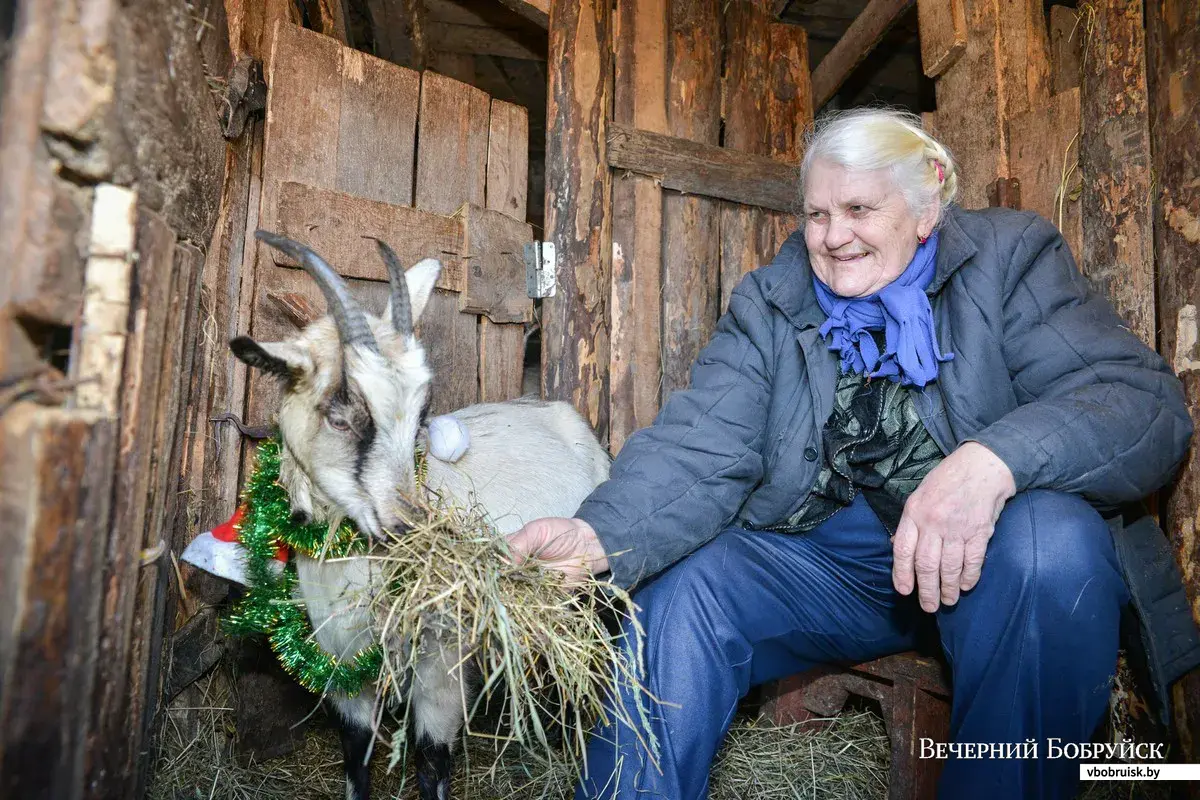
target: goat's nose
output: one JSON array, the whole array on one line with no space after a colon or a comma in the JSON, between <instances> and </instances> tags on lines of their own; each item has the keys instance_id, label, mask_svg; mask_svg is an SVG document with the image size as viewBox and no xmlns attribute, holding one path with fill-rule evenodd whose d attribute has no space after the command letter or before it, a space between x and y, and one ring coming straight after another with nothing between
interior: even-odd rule
<instances>
[{"instance_id":1,"label":"goat's nose","mask_svg":"<svg viewBox=\"0 0 1200 800\"><path fill-rule=\"evenodd\" d=\"M289 516L289 522L294 525L304 526L309 525L312 521L311 515L308 512L301 509L294 509Z\"/></svg>"}]
</instances>

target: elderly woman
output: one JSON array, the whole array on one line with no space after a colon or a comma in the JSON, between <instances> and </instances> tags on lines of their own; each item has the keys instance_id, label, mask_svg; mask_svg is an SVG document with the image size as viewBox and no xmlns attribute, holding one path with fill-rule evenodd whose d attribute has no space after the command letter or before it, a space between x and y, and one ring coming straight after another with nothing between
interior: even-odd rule
<instances>
[{"instance_id":1,"label":"elderly woman","mask_svg":"<svg viewBox=\"0 0 1200 800\"><path fill-rule=\"evenodd\" d=\"M566 572L610 572L615 583L635 589L647 636L648 689L663 703L653 714L657 767L627 730L596 731L579 797L696 799L706 796L709 767L740 700L751 687L828 662L859 662L913 648L921 628L933 622L953 675L952 740L964 743L1040 743L1039 759L951 759L942 776L944 797L1017 798L1069 795L1078 780L1077 761L1045 758L1048 739L1088 743L1106 708L1117 655L1119 620L1130 595L1102 511L1144 497L1165 484L1184 457L1192 428L1179 384L1161 358L1139 341L1081 276L1057 229L1036 214L1002 209L966 211L952 205L959 180L952 156L910 117L885 110L847 112L818 125L802 161L803 223L770 265L746 276L693 370L691 386L670 396L655 424L628 439L611 473L571 519L538 519L513 536L518 552L535 553Z\"/></svg>"}]
</instances>

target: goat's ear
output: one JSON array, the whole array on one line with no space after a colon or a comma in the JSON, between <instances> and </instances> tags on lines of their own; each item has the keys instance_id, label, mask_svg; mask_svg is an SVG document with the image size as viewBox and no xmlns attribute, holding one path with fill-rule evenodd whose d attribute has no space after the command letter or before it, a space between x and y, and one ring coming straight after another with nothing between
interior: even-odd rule
<instances>
[{"instance_id":1,"label":"goat's ear","mask_svg":"<svg viewBox=\"0 0 1200 800\"><path fill-rule=\"evenodd\" d=\"M244 363L251 367L285 379L291 379L311 367L311 361L302 349L293 344L285 342L274 342L260 343L247 336L239 336L230 341L230 347L235 356Z\"/></svg>"},{"instance_id":2,"label":"goat's ear","mask_svg":"<svg viewBox=\"0 0 1200 800\"><path fill-rule=\"evenodd\" d=\"M405 275L411 302L412 316L414 324L418 322L432 294L441 269L441 263L436 259L427 257L406 271Z\"/></svg>"}]
</instances>

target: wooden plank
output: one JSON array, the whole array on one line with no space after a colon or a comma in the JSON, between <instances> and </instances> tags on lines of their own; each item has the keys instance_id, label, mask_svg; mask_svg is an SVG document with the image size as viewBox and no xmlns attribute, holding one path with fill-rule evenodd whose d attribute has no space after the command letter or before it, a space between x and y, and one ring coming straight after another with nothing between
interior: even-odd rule
<instances>
[{"instance_id":1,"label":"wooden plank","mask_svg":"<svg viewBox=\"0 0 1200 800\"><path fill-rule=\"evenodd\" d=\"M369 200L354 195L285 181L280 188L280 196L274 229L311 247L326 258L342 276L387 282L387 273L374 242L362 237L373 236L389 243L406 268L427 257L439 258L443 266L437 285L445 290L460 291L466 287L467 277L462 254L466 252L462 219L403 206ZM273 250L272 264L299 267L294 260Z\"/></svg>"},{"instance_id":2,"label":"wooden plank","mask_svg":"<svg viewBox=\"0 0 1200 800\"><path fill-rule=\"evenodd\" d=\"M533 317L533 302L527 295L525 283L524 244L533 240L532 227L503 213L471 206L466 213L465 238L469 264L465 289L460 295L460 310L465 313L485 315L496 324L531 322Z\"/></svg>"},{"instance_id":3,"label":"wooden plank","mask_svg":"<svg viewBox=\"0 0 1200 800\"><path fill-rule=\"evenodd\" d=\"M216 414L227 412L245 416L245 369L229 352L228 341L243 331L250 321L241 322L243 283L253 283L253 245L247 253L246 235L252 209L257 220L258 184L261 180L263 124L256 122L242 138L228 146L224 184L218 222L209 245L202 281L200 321L201 332L196 368L202 380L193 394L198 412L189 422L189 435L194 439L187 503L188 517L197 527L188 531L191 536L223 522L232 515L236 501L241 440L231 426L214 426L208 419ZM184 567L185 577L190 577L190 567Z\"/></svg>"},{"instance_id":4,"label":"wooden plank","mask_svg":"<svg viewBox=\"0 0 1200 800\"><path fill-rule=\"evenodd\" d=\"M1004 114L1008 120L1041 106L1050 95L1049 43L1047 25L1042 0L1016 0L997 4L998 22L999 26L997 46L1001 79L1004 89L1002 94Z\"/></svg>"},{"instance_id":5,"label":"wooden plank","mask_svg":"<svg viewBox=\"0 0 1200 800\"><path fill-rule=\"evenodd\" d=\"M138 219L137 248L132 297L137 301L130 314L131 328L127 341L122 386L117 469L112 530L108 538L100 651L90 733L93 742L106 743L89 752L89 779L100 794L108 796L133 796L134 760L140 752L140 728L128 729L129 719L141 698L135 696L131 655L138 580L150 482L161 365L174 259L175 233L159 216L141 209Z\"/></svg>"},{"instance_id":6,"label":"wooden plank","mask_svg":"<svg viewBox=\"0 0 1200 800\"><path fill-rule=\"evenodd\" d=\"M263 62L265 68L270 58L276 22L281 21L297 25L301 23L300 13L293 0L225 0L229 31L229 39L234 59L246 55Z\"/></svg>"},{"instance_id":7,"label":"wooden plank","mask_svg":"<svg viewBox=\"0 0 1200 800\"><path fill-rule=\"evenodd\" d=\"M493 99L490 120L486 196L488 209L506 215L519 222L524 222L527 215L529 138L528 112L519 106ZM521 397L526 341L524 324L496 324L486 316L480 316L479 328L480 400L487 402ZM532 303L525 295L523 258L519 273L512 277L526 304L532 310ZM526 239L533 238L531 228Z\"/></svg>"},{"instance_id":8,"label":"wooden plank","mask_svg":"<svg viewBox=\"0 0 1200 800\"><path fill-rule=\"evenodd\" d=\"M422 209L448 215L456 213L461 205L468 203L479 206L486 206L485 195L488 139L490 120L490 98L480 90L436 73L425 73L422 78L420 104L415 205Z\"/></svg>"},{"instance_id":9,"label":"wooden plank","mask_svg":"<svg viewBox=\"0 0 1200 800\"><path fill-rule=\"evenodd\" d=\"M529 128L528 113L525 108L509 103L493 99L491 105L489 129L486 183L486 207L521 221L525 221L527 211L529 142Z\"/></svg>"},{"instance_id":10,"label":"wooden plank","mask_svg":"<svg viewBox=\"0 0 1200 800\"><path fill-rule=\"evenodd\" d=\"M422 75L415 197L417 208L442 214L455 214L465 204L484 205L486 201L487 154L490 108L489 97L479 90L435 73L427 72ZM459 313L458 294L436 290L422 318L422 336L435 376L431 397L432 413L444 413L477 402L479 395L478 321L474 315Z\"/></svg>"},{"instance_id":11,"label":"wooden plank","mask_svg":"<svg viewBox=\"0 0 1200 800\"><path fill-rule=\"evenodd\" d=\"M350 145L345 163L338 158L344 76L341 72L341 48L336 41L317 33L286 24L280 24L274 45L271 70L266 77L269 88L262 171L265 176L259 210L260 219L267 221L277 220L279 187L285 182L294 181L331 189L338 187L338 177L362 162L350 156L362 148ZM272 252L265 244L256 243L259 264L267 260Z\"/></svg>"},{"instance_id":12,"label":"wooden plank","mask_svg":"<svg viewBox=\"0 0 1200 800\"><path fill-rule=\"evenodd\" d=\"M1094 21L1089 41L1090 51L1084 65L1081 92L1081 117L1086 120L1080 150L1080 164L1083 174L1082 213L1085 224L1081 262L1086 275L1106 292L1133 331L1152 347L1156 345L1154 270L1151 206L1151 161L1142 3L1134 0L1100 0L1093 4Z\"/></svg>"},{"instance_id":13,"label":"wooden plank","mask_svg":"<svg viewBox=\"0 0 1200 800\"><path fill-rule=\"evenodd\" d=\"M1008 176L1008 149L1003 98L1009 87L1001 76L996 44L999 25L997 8L994 0L964 0L969 35L966 49L960 59L936 81L938 128L940 140L955 156L962 174L971 176L971 180L960 182L960 204L965 208L982 208L988 205L987 188L998 178Z\"/></svg>"},{"instance_id":14,"label":"wooden plank","mask_svg":"<svg viewBox=\"0 0 1200 800\"><path fill-rule=\"evenodd\" d=\"M7 556L0 561L0 598L7 613L0 615L0 780L0 796L60 798L68 800L97 796L87 782L85 762L89 749L105 743L87 736L86 710L92 699L98 655L96 647L101 621L105 535L109 529L115 454L115 421L95 411L47 408L31 403L17 403L0 418L0 506L0 544ZM109 743L115 753L126 747L124 738Z\"/></svg>"},{"instance_id":15,"label":"wooden plank","mask_svg":"<svg viewBox=\"0 0 1200 800\"><path fill-rule=\"evenodd\" d=\"M520 60L544 61L546 57L544 36L538 41L519 30L435 22L428 25L429 46L436 51L477 55L487 55Z\"/></svg>"},{"instance_id":16,"label":"wooden plank","mask_svg":"<svg viewBox=\"0 0 1200 800\"><path fill-rule=\"evenodd\" d=\"M663 399L672 391L688 385L692 365L714 330L720 304L720 207L712 199L668 193L664 195L663 270ZM668 81L667 104L668 133L680 139L716 147L720 141L720 77L719 70L720 30L719 4L708 0L672 0L668 7ZM718 148L734 157L746 155Z\"/></svg>"},{"instance_id":17,"label":"wooden plank","mask_svg":"<svg viewBox=\"0 0 1200 800\"><path fill-rule=\"evenodd\" d=\"M1009 121L1010 168L1012 177L1020 182L1021 208L1035 211L1054 222L1063 233L1071 252L1078 262L1082 257L1083 226L1079 196L1082 172L1078 169L1080 137L1080 100L1078 88L1054 96L1043 106Z\"/></svg>"},{"instance_id":18,"label":"wooden plank","mask_svg":"<svg viewBox=\"0 0 1200 800\"><path fill-rule=\"evenodd\" d=\"M550 0L498 0L501 4L528 20L545 29L549 27L550 5Z\"/></svg>"},{"instance_id":19,"label":"wooden plank","mask_svg":"<svg viewBox=\"0 0 1200 800\"><path fill-rule=\"evenodd\" d=\"M771 44L768 26L770 10L764 0L753 2L738 2L725 6L724 19L726 54L722 90L724 101L724 148L762 155L770 155L769 93L762 90L771 83L767 67L770 62ZM761 209L733 203L722 203L720 207L719 230L720 254L719 291L719 315L727 310L730 294L746 273L769 262L772 255L773 226L767 212Z\"/></svg>"},{"instance_id":20,"label":"wooden plank","mask_svg":"<svg viewBox=\"0 0 1200 800\"><path fill-rule=\"evenodd\" d=\"M518 398L525 393L523 387L525 346L525 334L523 325L493 323L486 317L479 318L480 402L494 402Z\"/></svg>"},{"instance_id":21,"label":"wooden plank","mask_svg":"<svg viewBox=\"0 0 1200 800\"><path fill-rule=\"evenodd\" d=\"M1200 422L1200 354L1196 307L1200 305L1200 154L1194 144L1200 140L1200 120L1196 112L1196 98L1200 96L1200 3L1146 3L1147 62L1154 198L1154 250L1158 276L1160 350L1182 380L1192 419ZM1200 621L1200 538L1197 531L1200 508L1200 462L1194 445L1172 488L1166 506L1165 523L1183 574L1193 617ZM1200 677L1193 672L1175 686L1176 716L1183 760L1200 761Z\"/></svg>"},{"instance_id":22,"label":"wooden plank","mask_svg":"<svg viewBox=\"0 0 1200 800\"><path fill-rule=\"evenodd\" d=\"M92 215L92 228L84 286L85 298L78 340L78 355L72 366L72 376L78 383L75 399L79 407L95 409L109 415L117 414L125 354L136 231L136 194L131 190L109 185L96 187Z\"/></svg>"},{"instance_id":23,"label":"wooden plank","mask_svg":"<svg viewBox=\"0 0 1200 800\"><path fill-rule=\"evenodd\" d=\"M811 126L814 118L807 32L799 26L774 23L770 27L772 64L777 66L771 73L768 98L769 154L772 158L798 165L802 156L805 131ZM786 211L772 212L773 237L770 250L776 253L797 226L796 209L799 203L800 188L798 178L793 187L793 205Z\"/></svg>"},{"instance_id":24,"label":"wooden plank","mask_svg":"<svg viewBox=\"0 0 1200 800\"><path fill-rule=\"evenodd\" d=\"M157 714L164 677L161 673L164 648L169 646L165 631L165 619L170 583L170 521L174 508L180 460L178 433L183 379L184 339L180 334L186 328L194 271L203 267L203 253L192 245L180 244L175 247L168 310L164 330L168 333L162 347L159 386L150 469L145 531L141 541L142 553L132 634L131 663L131 703L127 729L139 732L141 742L151 743L158 728ZM137 777L134 796L142 797L155 764L154 760L132 753L129 767Z\"/></svg>"},{"instance_id":25,"label":"wooden plank","mask_svg":"<svg viewBox=\"0 0 1200 800\"><path fill-rule=\"evenodd\" d=\"M922 68L925 75L932 79L941 75L959 59L966 48L967 41L966 18L963 0L918 0Z\"/></svg>"},{"instance_id":26,"label":"wooden plank","mask_svg":"<svg viewBox=\"0 0 1200 800\"><path fill-rule=\"evenodd\" d=\"M366 0L366 5L371 24L371 42L374 53L392 63L419 70L427 66L422 59L427 54L417 52L411 34L415 24L410 14L414 7L402 0Z\"/></svg>"},{"instance_id":27,"label":"wooden plank","mask_svg":"<svg viewBox=\"0 0 1200 800\"><path fill-rule=\"evenodd\" d=\"M550 9L549 37L545 237L555 244L559 263L557 294L543 302L542 383L544 397L572 402L602 440L607 441L608 413L609 327L607 309L611 287L611 175L603 166L608 162L608 114L612 90L611 5L605 1L583 0L578 3L553 3Z\"/></svg>"},{"instance_id":28,"label":"wooden plank","mask_svg":"<svg viewBox=\"0 0 1200 800\"><path fill-rule=\"evenodd\" d=\"M915 0L871 0L834 47L813 72L812 81L814 106L819 109L826 104L855 69L871 52L896 21L914 4Z\"/></svg>"},{"instance_id":29,"label":"wooden plank","mask_svg":"<svg viewBox=\"0 0 1200 800\"><path fill-rule=\"evenodd\" d=\"M335 182L327 186L369 199L400 205L412 205L416 142L416 120L421 79L417 73L350 48L340 48L340 70L341 74L340 115L337 133L337 172Z\"/></svg>"},{"instance_id":30,"label":"wooden plank","mask_svg":"<svg viewBox=\"0 0 1200 800\"><path fill-rule=\"evenodd\" d=\"M609 165L618 170L626 170L655 178L662 187L682 193L727 200L779 211L794 211L797 205L796 190L799 173L798 165L768 157L742 153L705 143L693 142L677 136L658 134L613 123L609 130L607 157Z\"/></svg>"},{"instance_id":31,"label":"wooden plank","mask_svg":"<svg viewBox=\"0 0 1200 800\"><path fill-rule=\"evenodd\" d=\"M655 179L630 172L617 174L612 186L612 258L609 451L616 454L630 434L652 423L659 409L662 368L661 363L663 191ZM667 0L617 0L616 9L614 118L617 124L661 134L667 133L666 94Z\"/></svg>"},{"instance_id":32,"label":"wooden plank","mask_svg":"<svg viewBox=\"0 0 1200 800\"><path fill-rule=\"evenodd\" d=\"M1079 24L1079 16L1075 9L1060 5L1055 5L1050 7L1050 50L1051 90L1054 95L1080 86L1082 59L1082 43L1085 37L1084 30Z\"/></svg>"},{"instance_id":33,"label":"wooden plank","mask_svg":"<svg viewBox=\"0 0 1200 800\"><path fill-rule=\"evenodd\" d=\"M188 524L187 506L192 480L193 449L200 444L193 433L198 415L207 410L207 395L203 387L203 371L197 356L204 350L203 338L205 318L201 300L206 254L187 244L179 243L176 251L183 257L192 259L192 276L181 335L182 347L179 390L181 398L175 421L174 463L166 492L166 509L164 521L164 535L169 537L168 561L172 561L186 547L195 532ZM173 617L176 610L188 617L196 610L183 598L186 587L175 584L162 625L165 630L174 630L176 626Z\"/></svg>"},{"instance_id":34,"label":"wooden plank","mask_svg":"<svg viewBox=\"0 0 1200 800\"><path fill-rule=\"evenodd\" d=\"M47 65L53 41L58 7L48 3L34 3L23 7L22 31L9 42L1 98L4 112L0 117L0 171L5 177L0 186L0 251L4 252L7 268L4 280L0 280L0 307L4 316L0 323L0 374L24 373L36 368L40 361L14 317L13 301L36 293L34 288L41 283L38 244L45 239L43 227L50 216L52 171L45 157L38 157L42 134L40 125L47 78Z\"/></svg>"}]
</instances>

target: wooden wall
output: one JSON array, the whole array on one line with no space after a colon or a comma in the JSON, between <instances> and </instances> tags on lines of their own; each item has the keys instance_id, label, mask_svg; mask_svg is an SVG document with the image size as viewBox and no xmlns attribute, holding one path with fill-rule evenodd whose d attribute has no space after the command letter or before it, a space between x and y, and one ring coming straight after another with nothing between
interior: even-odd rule
<instances>
[{"instance_id":1,"label":"wooden wall","mask_svg":"<svg viewBox=\"0 0 1200 800\"><path fill-rule=\"evenodd\" d=\"M938 111L925 121L951 148L963 168L964 205L974 207L1002 202L1037 211L1057 223L1082 271L1107 295L1135 333L1164 356L1180 376L1200 422L1196 373L1196 275L1200 265L1200 167L1194 143L1200 140L1200 119L1195 100L1200 94L1200 14L1196 4L1157 0L1097 0L1074 9L1053 5L1045 16L1040 3L995 4L989 0L961 0L968 36L958 54L948 44L924 54L926 74L936 75ZM1200 621L1200 548L1195 531L1200 502L1193 456L1162 499L1162 520L1177 553L1196 619ZM1175 685L1177 728L1184 750L1181 760L1193 762L1200 756L1200 676L1191 675ZM954 9L960 0L920 0L922 42L953 42ZM1145 725L1134 703L1117 713L1130 715L1132 726ZM997 197L996 184L1014 178L1006 187L1007 201Z\"/></svg>"},{"instance_id":2,"label":"wooden wall","mask_svg":"<svg viewBox=\"0 0 1200 800\"><path fill-rule=\"evenodd\" d=\"M259 224L303 238L365 232L386 235L408 264L428 255L443 258L443 282L422 325L438 378L433 411L521 394L525 325L532 320L532 303L525 294L522 244L533 237L527 218L528 119L525 110L437 74L419 75L343 46L339 3L309 3L321 33L296 27L294 4L272 0L153 0L128 9L100 0L61 4L21 1L5 69L0 132L0 243L7 258L0 293L0 581L0 796L26 798L139 797L145 789L163 685L170 675L170 639L176 625L225 595L225 585L179 565L176 557L195 534L227 519L236 502L243 459L241 435L233 425L211 419L226 412L269 423L271 392L257 385L229 352L227 341L240 332L287 335L324 305L304 273L258 246L252 235ZM235 62L265 58L273 113L222 135L230 108L238 105ZM388 286L377 255L321 246L377 312Z\"/></svg>"},{"instance_id":3,"label":"wooden wall","mask_svg":"<svg viewBox=\"0 0 1200 800\"><path fill-rule=\"evenodd\" d=\"M619 0L611 17L605 4L554 4L550 17L550 105L547 166L546 237L559 245L559 294L544 302L543 389L547 396L572 400L616 453L631 432L652 422L665 395L687 384L689 368L713 331L735 284L747 272L768 262L794 227L793 205L798 201L787 165L798 163L803 130L812 119L806 36L802 28L773 22L773 4L764 0ZM772 177L783 186L783 199L756 199ZM706 168L716 161L724 180L714 181ZM603 113L611 93L612 120ZM608 60L615 59L610 86Z\"/></svg>"},{"instance_id":4,"label":"wooden wall","mask_svg":"<svg viewBox=\"0 0 1200 800\"><path fill-rule=\"evenodd\" d=\"M178 493L183 382L189 368L184 343L196 324L196 280L216 214L223 160L217 103L208 80L227 71L231 52L222 25L202 29L197 19L225 19L219 3L197 1L189 12L179 3L155 0L132 7L82 0L75 3L19 2L0 111L0 245L6 256L0 292L0 527L0 781L0 796L28 798L134 797L139 795L158 689L170 556L166 545Z\"/></svg>"}]
</instances>

